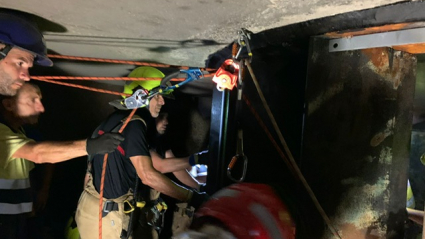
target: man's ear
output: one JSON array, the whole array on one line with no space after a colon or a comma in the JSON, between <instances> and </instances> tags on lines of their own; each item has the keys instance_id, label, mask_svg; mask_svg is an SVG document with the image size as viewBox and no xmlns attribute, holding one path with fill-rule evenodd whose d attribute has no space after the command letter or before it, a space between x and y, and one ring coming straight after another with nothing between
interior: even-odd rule
<instances>
[{"instance_id":1,"label":"man's ear","mask_svg":"<svg viewBox=\"0 0 425 239\"><path fill-rule=\"evenodd\" d=\"M1 102L5 110L6 109L8 111L13 111L14 104L13 99L7 98L8 99L3 99L2 102Z\"/></svg>"}]
</instances>

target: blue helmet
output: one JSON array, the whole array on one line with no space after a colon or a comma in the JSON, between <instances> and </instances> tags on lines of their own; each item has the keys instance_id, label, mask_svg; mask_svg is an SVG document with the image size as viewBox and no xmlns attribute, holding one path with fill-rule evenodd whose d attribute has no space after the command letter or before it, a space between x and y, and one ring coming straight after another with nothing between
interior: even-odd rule
<instances>
[{"instance_id":1,"label":"blue helmet","mask_svg":"<svg viewBox=\"0 0 425 239\"><path fill-rule=\"evenodd\" d=\"M46 66L52 66L53 62L47 57L47 50L45 42L43 37L41 33L36 26L32 23L23 18L17 16L13 14L1 12L0 15L0 43L8 45L11 47L16 47L34 54L34 63L39 65ZM4 52L4 56L7 55L8 52Z\"/></svg>"}]
</instances>

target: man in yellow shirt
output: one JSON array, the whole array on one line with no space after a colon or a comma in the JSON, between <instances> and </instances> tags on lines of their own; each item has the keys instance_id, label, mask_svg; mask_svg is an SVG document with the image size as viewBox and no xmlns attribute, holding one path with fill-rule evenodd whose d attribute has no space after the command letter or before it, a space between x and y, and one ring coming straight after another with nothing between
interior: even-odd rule
<instances>
[{"instance_id":1,"label":"man in yellow shirt","mask_svg":"<svg viewBox=\"0 0 425 239\"><path fill-rule=\"evenodd\" d=\"M55 163L90 154L94 154L112 152L124 138L119 134L114 133L106 134L94 139L59 142L51 142L47 141L38 143L26 137L22 127L23 125L37 123L39 115L44 112L44 108L41 102L41 92L37 86L29 83L24 83L15 96L0 96L0 150L0 238L4 239L15 238L20 238L20 233L24 232L23 228L27 214L32 211L32 200L30 192L29 171L34 167L34 163ZM1 71L2 67L0 65L0 78L4 77L7 73Z\"/></svg>"}]
</instances>

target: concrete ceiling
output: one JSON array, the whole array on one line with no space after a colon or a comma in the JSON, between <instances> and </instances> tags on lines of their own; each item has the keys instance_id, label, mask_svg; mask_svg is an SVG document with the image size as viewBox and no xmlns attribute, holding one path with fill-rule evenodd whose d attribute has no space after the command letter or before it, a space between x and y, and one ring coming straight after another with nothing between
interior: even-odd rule
<instances>
[{"instance_id":1,"label":"concrete ceiling","mask_svg":"<svg viewBox=\"0 0 425 239\"><path fill-rule=\"evenodd\" d=\"M123 1L111 0L74 0L70 1L58 0L25 1L0 0L0 6L30 13L50 21L42 26L49 49L59 54L67 55L132 60L156 62L179 65L198 66L204 66L204 62L208 55L222 48L230 43L236 38L238 29L246 28L255 33L261 31L290 24L351 11L361 10L398 2L397 0L299 0L295 1L283 0L216 0L212 1L202 0L191 1L183 0L150 1L130 0ZM56 62L56 66L72 75L93 76L124 76L135 66L111 64L106 67L95 66L88 64L69 62Z\"/></svg>"}]
</instances>

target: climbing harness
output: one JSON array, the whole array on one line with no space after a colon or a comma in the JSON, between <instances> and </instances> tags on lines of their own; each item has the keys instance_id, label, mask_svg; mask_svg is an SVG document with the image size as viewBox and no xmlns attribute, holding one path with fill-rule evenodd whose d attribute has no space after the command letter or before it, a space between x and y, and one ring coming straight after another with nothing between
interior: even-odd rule
<instances>
[{"instance_id":1,"label":"climbing harness","mask_svg":"<svg viewBox=\"0 0 425 239\"><path fill-rule=\"evenodd\" d=\"M162 217L165 212L168 206L159 198L153 201L147 201L139 197L139 182L138 177L136 172L135 179L136 177L135 186L133 189L133 194L132 199L129 200L127 199L122 202L123 211L125 214L129 214L130 218L127 226L127 230L122 230L120 238L123 239L128 239L132 233L133 223L135 219L134 217L137 208L144 211L145 216L147 219L149 214L150 221L145 221L150 225L149 223L155 223L156 225L155 229L158 230L162 224L156 220L163 221ZM109 212L114 211L119 211L119 203L112 200L108 200L103 203L102 210L102 219L107 216ZM135 115L130 118L130 116L124 119L109 132L120 132L124 125L128 121L137 120L141 120L145 124L144 120L140 116ZM104 126L104 122L93 132L92 138L96 137L100 135L104 134L103 128ZM92 173L91 172L91 161L94 159L90 156L88 156L88 172ZM151 212L154 212L153 217L150 211L154 206L156 209ZM122 146L118 146L118 150L123 154L125 153L119 148Z\"/></svg>"}]
</instances>

